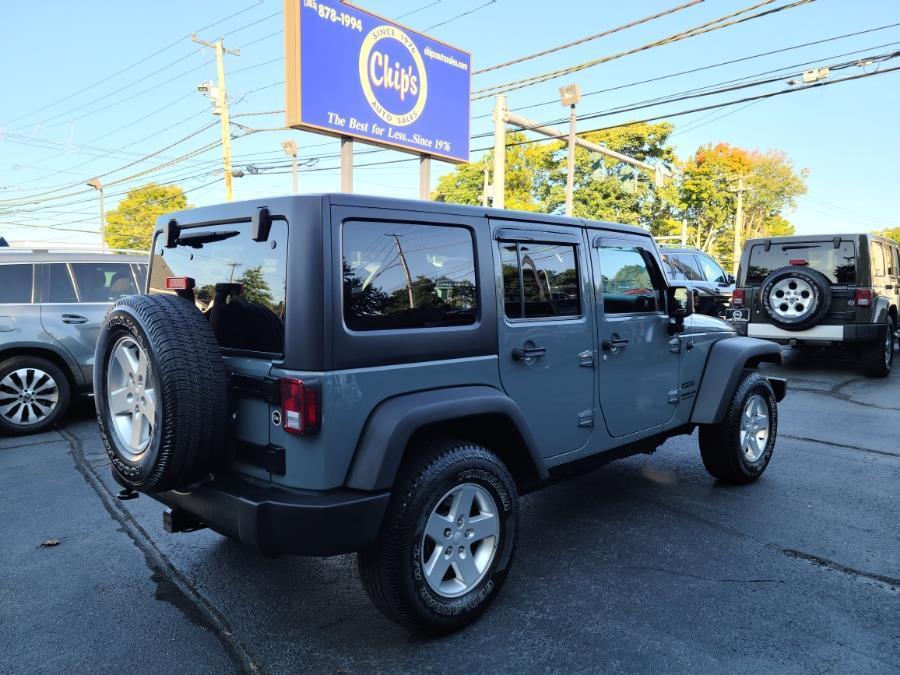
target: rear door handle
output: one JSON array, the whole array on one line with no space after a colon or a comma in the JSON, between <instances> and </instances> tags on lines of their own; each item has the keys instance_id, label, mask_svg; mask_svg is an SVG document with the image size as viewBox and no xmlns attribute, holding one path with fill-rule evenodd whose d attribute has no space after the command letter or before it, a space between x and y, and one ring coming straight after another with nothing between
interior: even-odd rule
<instances>
[{"instance_id":1,"label":"rear door handle","mask_svg":"<svg viewBox=\"0 0 900 675\"><path fill-rule=\"evenodd\" d=\"M513 349L512 354L513 359L519 361L529 361L542 356L546 353L546 348L535 346L533 347L522 347Z\"/></svg>"},{"instance_id":2,"label":"rear door handle","mask_svg":"<svg viewBox=\"0 0 900 675\"><path fill-rule=\"evenodd\" d=\"M609 340L604 340L601 345L604 350L613 351L624 348L628 345L629 342L628 339L620 338L613 338Z\"/></svg>"},{"instance_id":3,"label":"rear door handle","mask_svg":"<svg viewBox=\"0 0 900 675\"><path fill-rule=\"evenodd\" d=\"M88 320L85 316L70 314L63 314L62 319L63 323L70 324L83 324L88 322Z\"/></svg>"}]
</instances>

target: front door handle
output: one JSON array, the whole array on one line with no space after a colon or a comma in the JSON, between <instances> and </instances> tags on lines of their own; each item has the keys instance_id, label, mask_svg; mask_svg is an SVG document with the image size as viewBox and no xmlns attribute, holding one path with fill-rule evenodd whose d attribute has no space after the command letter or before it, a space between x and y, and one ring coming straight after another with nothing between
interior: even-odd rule
<instances>
[{"instance_id":1,"label":"front door handle","mask_svg":"<svg viewBox=\"0 0 900 675\"><path fill-rule=\"evenodd\" d=\"M610 351L614 352L627 346L629 342L628 339L616 337L609 340L604 340L601 345L604 350Z\"/></svg>"},{"instance_id":2,"label":"front door handle","mask_svg":"<svg viewBox=\"0 0 900 675\"><path fill-rule=\"evenodd\" d=\"M887 290L893 290L894 286L891 284L889 284L885 286L886 291Z\"/></svg>"},{"instance_id":3,"label":"front door handle","mask_svg":"<svg viewBox=\"0 0 900 675\"><path fill-rule=\"evenodd\" d=\"M70 314L63 314L62 319L63 323L70 324L83 324L88 322L88 320L85 316Z\"/></svg>"},{"instance_id":4,"label":"front door handle","mask_svg":"<svg viewBox=\"0 0 900 675\"><path fill-rule=\"evenodd\" d=\"M515 360L529 362L539 357L543 356L546 352L546 348L537 346L513 348L512 357Z\"/></svg>"}]
</instances>

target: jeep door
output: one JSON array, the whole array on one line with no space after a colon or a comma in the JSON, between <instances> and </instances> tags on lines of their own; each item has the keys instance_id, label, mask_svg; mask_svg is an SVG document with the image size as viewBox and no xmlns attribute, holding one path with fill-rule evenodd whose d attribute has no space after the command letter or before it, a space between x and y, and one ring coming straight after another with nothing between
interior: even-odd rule
<instances>
[{"instance_id":1,"label":"jeep door","mask_svg":"<svg viewBox=\"0 0 900 675\"><path fill-rule=\"evenodd\" d=\"M41 320L44 330L59 342L78 364L85 380L90 382L92 378L95 348L101 324L111 303L119 298L138 293L138 283L133 265L126 262L115 262L115 256L109 256L109 261L89 262L53 262L42 265L43 295L41 309Z\"/></svg>"},{"instance_id":2,"label":"jeep door","mask_svg":"<svg viewBox=\"0 0 900 675\"><path fill-rule=\"evenodd\" d=\"M547 226L547 231L510 228L508 223L492 222L495 265L499 295L499 363L502 386L522 411L539 444L544 458L578 450L587 444L592 434L594 399L593 345L595 340L590 274L583 229Z\"/></svg>"},{"instance_id":3,"label":"jeep door","mask_svg":"<svg viewBox=\"0 0 900 675\"><path fill-rule=\"evenodd\" d=\"M616 438L658 427L673 418L678 400L678 384L679 368L678 341L668 335L668 316L665 310L665 282L649 239L639 236L602 234L597 231L592 243L595 281L598 290L600 361L598 365L600 407L609 433Z\"/></svg>"}]
</instances>

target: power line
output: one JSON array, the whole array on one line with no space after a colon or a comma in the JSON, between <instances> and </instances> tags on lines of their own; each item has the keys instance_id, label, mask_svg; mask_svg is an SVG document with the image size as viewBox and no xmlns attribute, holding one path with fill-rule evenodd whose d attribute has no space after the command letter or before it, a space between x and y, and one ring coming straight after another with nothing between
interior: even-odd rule
<instances>
[{"instance_id":1,"label":"power line","mask_svg":"<svg viewBox=\"0 0 900 675\"><path fill-rule=\"evenodd\" d=\"M423 30L429 31L435 28L446 25L458 19L472 14L497 2L497 0L486 0L488 1L472 9L460 13L440 22L427 27Z\"/></svg>"},{"instance_id":2,"label":"power line","mask_svg":"<svg viewBox=\"0 0 900 675\"><path fill-rule=\"evenodd\" d=\"M839 35L768 51L758 53L738 58L710 64L615 86L581 93L583 98L610 92L703 71L722 67L742 62L808 47L888 29L900 26L900 22L894 23L863 30ZM559 97L542 102L519 107L518 110L525 110L552 104L558 105ZM473 119L479 119L491 117L492 113L487 113L473 117ZM887 43L882 45L866 48L873 49L896 43ZM847 53L857 53L862 50Z\"/></svg>"},{"instance_id":3,"label":"power line","mask_svg":"<svg viewBox=\"0 0 900 675\"><path fill-rule=\"evenodd\" d=\"M589 42L654 20L702 3L705 0L689 0L691 1L627 23L617 27L613 28L547 49L473 71L471 75L477 75L503 68L547 55L559 51Z\"/></svg>"},{"instance_id":4,"label":"power line","mask_svg":"<svg viewBox=\"0 0 900 675\"><path fill-rule=\"evenodd\" d=\"M772 3L776 0L764 0L764 1L722 16L716 19L641 46L584 62L576 65L537 75L496 85L475 91L472 96L473 101L498 94L527 87L589 68L636 53L676 42L759 18L811 3L816 0L796 0L791 3L746 16L741 15Z\"/></svg>"}]
</instances>

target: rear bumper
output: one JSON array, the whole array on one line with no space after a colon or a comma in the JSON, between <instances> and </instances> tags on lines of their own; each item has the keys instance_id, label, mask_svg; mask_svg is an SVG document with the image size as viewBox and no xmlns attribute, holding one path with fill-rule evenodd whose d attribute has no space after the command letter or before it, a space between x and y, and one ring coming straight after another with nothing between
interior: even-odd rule
<instances>
[{"instance_id":1,"label":"rear bumper","mask_svg":"<svg viewBox=\"0 0 900 675\"><path fill-rule=\"evenodd\" d=\"M190 492L171 491L148 495L173 509L181 509L210 528L255 547L266 555L286 553L301 555L324 556L360 551L370 546L378 535L390 496L389 492L373 493L342 489L322 492L268 487L229 476L204 485Z\"/></svg>"},{"instance_id":2,"label":"rear bumper","mask_svg":"<svg viewBox=\"0 0 900 675\"><path fill-rule=\"evenodd\" d=\"M742 322L735 321L734 323L741 334L753 337L771 340L784 344L799 343L814 343L827 344L848 342L868 342L880 339L883 335L884 324L874 324L818 325L805 330L795 331L785 330L768 323Z\"/></svg>"}]
</instances>

